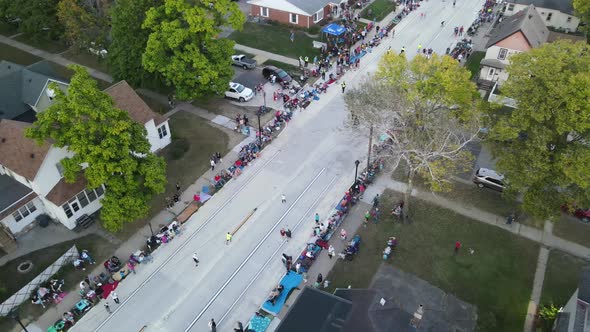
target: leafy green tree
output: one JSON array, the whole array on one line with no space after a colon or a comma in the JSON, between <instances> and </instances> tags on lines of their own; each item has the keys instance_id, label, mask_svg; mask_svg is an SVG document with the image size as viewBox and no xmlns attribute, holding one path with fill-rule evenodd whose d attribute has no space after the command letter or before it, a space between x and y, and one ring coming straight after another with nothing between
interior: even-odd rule
<instances>
[{"instance_id":1,"label":"leafy green tree","mask_svg":"<svg viewBox=\"0 0 590 332\"><path fill-rule=\"evenodd\" d=\"M217 35L221 32L221 27L227 25L234 29L241 29L245 19L237 4L229 0L205 1L171 0L165 0L163 5L149 10L143 25L150 33L145 52L142 59L143 66L148 72L161 74L166 80L168 85L174 85L178 99L188 99L214 93L222 93L226 88L233 74L231 67L231 56L233 52L234 42L226 38L216 39Z\"/></svg>"},{"instance_id":2,"label":"leafy green tree","mask_svg":"<svg viewBox=\"0 0 590 332\"><path fill-rule=\"evenodd\" d=\"M492 113L493 125L490 132L490 138L496 143L492 145L492 151L498 160L497 169L505 175L508 185L508 193L523 193L523 209L535 217L546 218L558 215L562 203L574 203L581 207L590 206L590 103L590 49L587 44L558 41L511 57L511 63L508 67L509 79L501 87L503 95L518 100L517 108L510 112Z\"/></svg>"},{"instance_id":3,"label":"leafy green tree","mask_svg":"<svg viewBox=\"0 0 590 332\"><path fill-rule=\"evenodd\" d=\"M577 15L580 19L583 24L578 28L582 31L585 32L588 42L590 42L590 1L586 0L573 0L573 6Z\"/></svg>"},{"instance_id":4,"label":"leafy green tree","mask_svg":"<svg viewBox=\"0 0 590 332\"><path fill-rule=\"evenodd\" d=\"M30 35L36 38L46 38L57 39L62 35L63 29L57 19L57 5L60 0L0 0L0 17L4 20L11 22L18 22L19 31Z\"/></svg>"},{"instance_id":5,"label":"leafy green tree","mask_svg":"<svg viewBox=\"0 0 590 332\"><path fill-rule=\"evenodd\" d=\"M134 85L140 84L145 76L149 75L144 69L142 65L142 56L146 48L149 35L149 31L141 28L150 7L159 6L164 2L161 0L118 0L112 10L112 28L111 30L112 42L109 47L109 54L108 58L112 74L117 80L125 80Z\"/></svg>"},{"instance_id":6,"label":"leafy green tree","mask_svg":"<svg viewBox=\"0 0 590 332\"><path fill-rule=\"evenodd\" d=\"M477 138L481 118L479 109L481 101L475 86L470 80L470 73L453 59L447 56L440 57L435 55L430 59L419 55L408 63L404 55L388 54L383 58L375 75L345 94L345 102L351 114L350 121L353 126L359 128L372 128L383 141L378 150L378 156L391 163L394 169L403 163L407 167L408 187L404 197L406 218L413 187L416 175L428 183L433 191L449 191L452 187L451 176L467 170L471 167L472 155L465 146Z\"/></svg>"},{"instance_id":7,"label":"leafy green tree","mask_svg":"<svg viewBox=\"0 0 590 332\"><path fill-rule=\"evenodd\" d=\"M69 44L79 49L89 47L93 41L96 45L104 45L106 42L106 37L108 29L108 21L107 17L99 16L97 12L92 8L86 7L82 0L60 0L57 9L57 15L60 22L64 27L65 31L65 37Z\"/></svg>"},{"instance_id":8,"label":"leafy green tree","mask_svg":"<svg viewBox=\"0 0 590 332\"><path fill-rule=\"evenodd\" d=\"M71 66L75 73L66 94L53 84L52 88L56 92L55 103L43 112L37 115L37 120L25 135L40 142L51 139L56 147L67 147L75 156L61 160L64 170L64 177L70 184L82 173L88 181L89 187L95 188L105 183L106 192L102 202L101 218L106 228L112 231L120 230L123 224L147 215L151 196L163 192L166 181L164 160L150 152L150 145L146 137L147 133L143 126L131 120L126 112L115 107L112 99L105 93L99 90L96 83L81 66Z\"/></svg>"}]
</instances>

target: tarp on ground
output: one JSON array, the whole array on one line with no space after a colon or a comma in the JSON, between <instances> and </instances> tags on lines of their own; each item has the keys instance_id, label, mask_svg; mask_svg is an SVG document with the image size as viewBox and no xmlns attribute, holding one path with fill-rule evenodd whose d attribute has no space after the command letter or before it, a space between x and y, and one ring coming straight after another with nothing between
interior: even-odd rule
<instances>
[{"instance_id":1,"label":"tarp on ground","mask_svg":"<svg viewBox=\"0 0 590 332\"><path fill-rule=\"evenodd\" d=\"M346 31L346 28L342 26L335 23L332 23L323 28L322 31L323 32L331 35L338 36L342 34Z\"/></svg>"},{"instance_id":2,"label":"tarp on ground","mask_svg":"<svg viewBox=\"0 0 590 332\"><path fill-rule=\"evenodd\" d=\"M297 287L303 280L303 276L293 271L289 271L282 279L279 284L285 287L276 300L274 306L270 301L265 301L262 307L265 311L270 313L274 315L278 315L281 309L285 303L288 296L293 289Z\"/></svg>"}]
</instances>

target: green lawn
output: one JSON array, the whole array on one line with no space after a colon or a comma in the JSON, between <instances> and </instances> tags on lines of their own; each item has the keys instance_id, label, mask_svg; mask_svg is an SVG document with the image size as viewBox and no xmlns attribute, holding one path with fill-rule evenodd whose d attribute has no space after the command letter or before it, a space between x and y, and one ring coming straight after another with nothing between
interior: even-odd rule
<instances>
[{"instance_id":1,"label":"green lawn","mask_svg":"<svg viewBox=\"0 0 590 332\"><path fill-rule=\"evenodd\" d=\"M122 231L116 234L117 238L124 239L129 238L165 207L165 197L171 197L176 191L175 186L176 182L180 182L183 189L193 183L210 167L209 159L214 152L220 152L223 156L229 151L228 146L229 137L226 133L212 126L205 120L191 113L180 111L171 116L169 122L172 133L173 142L159 153L167 160L167 179L166 192L156 196L152 200L150 213L148 217L125 225ZM173 151L183 145L188 146L186 153L180 159L174 159Z\"/></svg>"},{"instance_id":2,"label":"green lawn","mask_svg":"<svg viewBox=\"0 0 590 332\"><path fill-rule=\"evenodd\" d=\"M46 51L52 53L61 53L69 49L63 40L54 40L42 38L35 38L25 34L21 34L13 39L26 44Z\"/></svg>"},{"instance_id":3,"label":"green lawn","mask_svg":"<svg viewBox=\"0 0 590 332\"><path fill-rule=\"evenodd\" d=\"M472 74L472 78L477 78L479 74L480 64L481 60L485 57L485 52L473 52L466 61L465 66L471 73Z\"/></svg>"},{"instance_id":4,"label":"green lawn","mask_svg":"<svg viewBox=\"0 0 590 332\"><path fill-rule=\"evenodd\" d=\"M379 22L385 18L388 14L395 10L395 3L390 0L376 0L365 8L361 13L361 17L366 19L373 20Z\"/></svg>"},{"instance_id":5,"label":"green lawn","mask_svg":"<svg viewBox=\"0 0 590 332\"><path fill-rule=\"evenodd\" d=\"M18 27L15 25L0 21L0 35L9 36L11 36L18 33Z\"/></svg>"},{"instance_id":6,"label":"green lawn","mask_svg":"<svg viewBox=\"0 0 590 332\"><path fill-rule=\"evenodd\" d=\"M41 60L42 59L38 57L29 53L25 52L6 44L0 43L0 60L4 60L8 61L22 65L27 66Z\"/></svg>"},{"instance_id":7,"label":"green lawn","mask_svg":"<svg viewBox=\"0 0 590 332\"><path fill-rule=\"evenodd\" d=\"M412 209L413 223L408 225L395 224L390 217L385 214L379 224L359 229L362 241L359 255L351 262L338 261L327 279L332 281L332 287L367 287L382 260L382 252L389 236L396 236L398 240L398 248L388 262L405 271L414 274L447 292L454 294L459 298L478 307L478 324L480 331L522 331L523 325L531 290L539 247L533 242L513 235L500 229L468 219L449 210L431 205L421 201L414 200ZM381 207L390 207L401 198L401 195L386 190L382 198ZM453 255L454 242L458 240L462 242L463 247L459 255ZM473 256L467 252L468 247L475 250Z\"/></svg>"},{"instance_id":8,"label":"green lawn","mask_svg":"<svg viewBox=\"0 0 590 332\"><path fill-rule=\"evenodd\" d=\"M239 44L286 56L296 59L300 56L313 58L314 55L320 55L319 49L314 49L312 43L314 39L310 38L301 31L297 30L293 30L295 33L295 38L293 44L290 40L290 29L286 27L274 24L270 25L266 25L248 22L245 23L242 31L234 31L228 38L233 40Z\"/></svg>"},{"instance_id":9,"label":"green lawn","mask_svg":"<svg viewBox=\"0 0 590 332\"><path fill-rule=\"evenodd\" d=\"M107 61L107 59L103 59L88 52L82 51L75 52L71 49L62 55L62 56L73 61L85 66L95 69L104 73L110 74L110 70Z\"/></svg>"},{"instance_id":10,"label":"green lawn","mask_svg":"<svg viewBox=\"0 0 590 332\"><path fill-rule=\"evenodd\" d=\"M78 239L61 243L29 254L9 262L0 269L0 286L6 288L6 292L0 293L0 303L33 279L65 252L75 243L79 251L87 248L93 257L99 264L111 254L113 249L112 244L100 236L94 235L89 235ZM75 270L72 265L68 265L59 270L58 277L62 278L65 282L64 289L69 292L77 292L79 280L80 282L88 272L84 271ZM22 319L26 322L40 316L47 310L54 310L52 305L46 309L42 309L41 306L31 304L29 300L20 306L20 312ZM29 272L25 274L18 274L15 269L20 263L27 260L31 260L34 264L34 268ZM5 317L0 317L0 331L9 331L15 324L12 319Z\"/></svg>"},{"instance_id":11,"label":"green lawn","mask_svg":"<svg viewBox=\"0 0 590 332\"><path fill-rule=\"evenodd\" d=\"M553 234L567 240L572 241L587 247L590 247L590 224L583 223L575 217L566 215L563 215L555 221L553 229Z\"/></svg>"},{"instance_id":12,"label":"green lawn","mask_svg":"<svg viewBox=\"0 0 590 332\"><path fill-rule=\"evenodd\" d=\"M578 286L580 276L581 268L590 264L588 261L581 259L560 251L553 249L550 253L545 276L541 300L541 304L548 304L552 303L558 307L564 306Z\"/></svg>"}]
</instances>

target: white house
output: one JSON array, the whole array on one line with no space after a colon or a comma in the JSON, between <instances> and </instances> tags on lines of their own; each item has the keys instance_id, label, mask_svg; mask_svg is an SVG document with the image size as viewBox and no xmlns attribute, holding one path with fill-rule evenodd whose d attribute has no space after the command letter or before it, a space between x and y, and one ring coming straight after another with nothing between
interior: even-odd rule
<instances>
[{"instance_id":1,"label":"white house","mask_svg":"<svg viewBox=\"0 0 590 332\"><path fill-rule=\"evenodd\" d=\"M582 267L582 269L578 286L569 300L559 311L555 320L552 331L557 332L587 332L590 328L590 266Z\"/></svg>"},{"instance_id":2,"label":"white house","mask_svg":"<svg viewBox=\"0 0 590 332\"><path fill-rule=\"evenodd\" d=\"M508 0L506 5L504 15L509 16L513 15L518 12L525 9L530 5L534 5L542 20L547 27L550 27L567 32L576 32L581 19L574 15L573 0Z\"/></svg>"},{"instance_id":3,"label":"white house","mask_svg":"<svg viewBox=\"0 0 590 332\"><path fill-rule=\"evenodd\" d=\"M10 63L0 62L0 87L16 86L15 81L22 83L18 89L8 92L0 102L0 111L10 108L13 112L0 112L0 247L6 247L6 235L13 239L34 225L35 218L41 214L46 214L71 229L75 228L77 219L86 214L92 214L101 208L100 199L104 194L104 186L91 190L87 189L87 182L81 175L75 183L66 183L63 177L63 169L59 161L73 154L65 148L58 148L47 142L40 146L34 141L25 137L25 129L30 126L32 121L27 122L23 121L27 112L43 112L53 101L54 92L47 87L50 82L57 82L60 89L68 90L66 83L36 74L30 74L27 69ZM171 142L171 132L166 118L152 111L124 80L105 90L113 99L117 107L128 112L133 120L145 126L152 151L160 150ZM15 66L21 67L21 75L15 75ZM13 107L21 107L16 112Z\"/></svg>"},{"instance_id":4,"label":"white house","mask_svg":"<svg viewBox=\"0 0 590 332\"><path fill-rule=\"evenodd\" d=\"M478 83L492 85L496 83L500 85L508 79L508 74L505 69L510 61L510 57L514 54L527 51L532 48L540 46L548 40L549 32L536 10L534 6L530 5L514 15L507 17L492 30L490 38L487 45L486 55L480 64L481 66Z\"/></svg>"}]
</instances>

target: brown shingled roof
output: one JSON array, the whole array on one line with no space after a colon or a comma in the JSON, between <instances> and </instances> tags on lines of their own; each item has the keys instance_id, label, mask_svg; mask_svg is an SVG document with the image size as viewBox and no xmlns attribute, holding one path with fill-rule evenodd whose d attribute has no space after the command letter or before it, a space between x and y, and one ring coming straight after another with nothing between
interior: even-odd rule
<instances>
[{"instance_id":1,"label":"brown shingled roof","mask_svg":"<svg viewBox=\"0 0 590 332\"><path fill-rule=\"evenodd\" d=\"M58 206L60 206L66 202L75 195L82 191L86 188L88 183L84 176L80 175L77 180L73 183L67 183L63 177L52 189L48 194L46 198Z\"/></svg>"},{"instance_id":2,"label":"brown shingled roof","mask_svg":"<svg viewBox=\"0 0 590 332\"><path fill-rule=\"evenodd\" d=\"M123 80L113 85L105 90L104 91L112 97L115 103L115 106L128 112L131 118L135 121L143 125L153 119L154 119L156 126L166 121L166 118L150 109L150 108L126 81Z\"/></svg>"},{"instance_id":3,"label":"brown shingled roof","mask_svg":"<svg viewBox=\"0 0 590 332\"><path fill-rule=\"evenodd\" d=\"M51 146L48 142L40 146L33 140L25 137L24 130L32 124L23 122L4 119L0 121L0 164L29 180L33 181L43 161Z\"/></svg>"}]
</instances>

